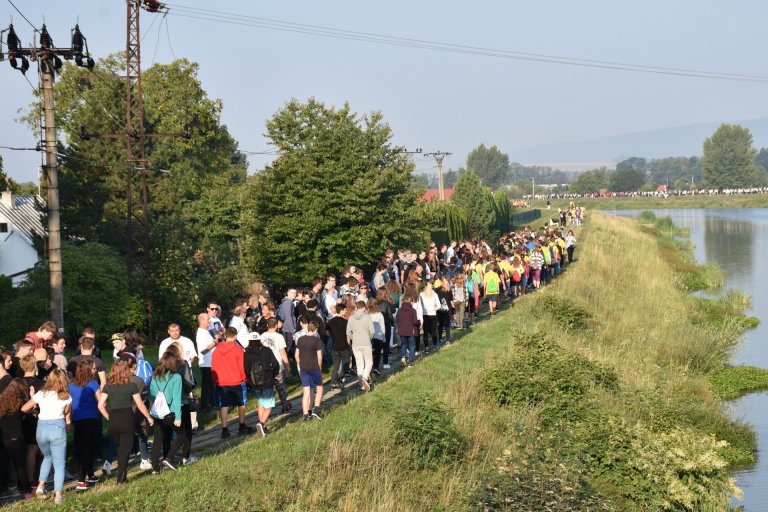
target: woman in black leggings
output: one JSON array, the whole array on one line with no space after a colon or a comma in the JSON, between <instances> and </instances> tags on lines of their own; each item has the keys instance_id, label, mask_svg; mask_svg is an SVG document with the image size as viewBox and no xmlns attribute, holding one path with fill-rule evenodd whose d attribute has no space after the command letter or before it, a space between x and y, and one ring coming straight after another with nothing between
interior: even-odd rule
<instances>
[{"instance_id":1,"label":"woman in black leggings","mask_svg":"<svg viewBox=\"0 0 768 512\"><path fill-rule=\"evenodd\" d=\"M118 459L117 484L127 482L127 469L129 457L133 447L135 428L135 421L133 406L146 418L150 426L154 423L141 398L138 387L131 380L132 373L124 360L117 360L111 368L108 384L103 387L98 407L100 412L109 423L109 433L113 438L117 447Z\"/></svg>"},{"instance_id":2,"label":"woman in black leggings","mask_svg":"<svg viewBox=\"0 0 768 512\"><path fill-rule=\"evenodd\" d=\"M13 464L17 477L17 487L20 494L26 497L31 497L35 495L31 490L26 467L26 444L22 428L22 416L21 407L28 399L28 389L23 379L15 379L10 381L5 389L0 395L0 428L2 432L2 446L8 459ZM0 482L5 481L7 467L4 459L0 465Z\"/></svg>"}]
</instances>

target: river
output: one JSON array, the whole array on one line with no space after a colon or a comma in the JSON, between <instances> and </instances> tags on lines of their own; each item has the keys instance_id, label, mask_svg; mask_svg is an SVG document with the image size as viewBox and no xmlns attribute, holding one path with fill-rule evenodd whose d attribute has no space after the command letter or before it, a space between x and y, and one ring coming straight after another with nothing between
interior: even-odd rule
<instances>
[{"instance_id":1,"label":"river","mask_svg":"<svg viewBox=\"0 0 768 512\"><path fill-rule=\"evenodd\" d=\"M760 318L761 323L757 328L748 332L733 358L733 364L747 364L768 369L768 264L768 208L755 209L674 209L652 210L658 217L670 216L676 226L685 227L690 230L690 238L695 247L695 256L699 263L717 263L727 272L725 289L739 288L751 297L751 307L747 314ZM757 432L759 449L757 465L733 472L738 485L744 492L743 500L733 500L733 506L742 505L746 512L762 512L768 510L768 392L750 394L731 403L732 415L745 420L754 426ZM605 212L624 215L637 215L640 211L625 211Z\"/></svg>"}]
</instances>

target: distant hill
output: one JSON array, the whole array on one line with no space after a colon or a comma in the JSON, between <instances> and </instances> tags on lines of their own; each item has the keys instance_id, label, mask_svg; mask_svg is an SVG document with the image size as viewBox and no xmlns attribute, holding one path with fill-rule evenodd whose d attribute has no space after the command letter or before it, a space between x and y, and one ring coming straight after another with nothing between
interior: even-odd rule
<instances>
[{"instance_id":1,"label":"distant hill","mask_svg":"<svg viewBox=\"0 0 768 512\"><path fill-rule=\"evenodd\" d=\"M583 170L588 167L595 167L599 163L608 166L632 156L643 157L649 159L670 156L693 156L702 154L702 145L705 138L711 136L721 123L716 121L647 131L608 136L597 139L564 143L540 145L509 152L510 160L529 165L549 165L565 170ZM725 121L743 125L751 130L756 148L768 147L768 118L743 121Z\"/></svg>"}]
</instances>

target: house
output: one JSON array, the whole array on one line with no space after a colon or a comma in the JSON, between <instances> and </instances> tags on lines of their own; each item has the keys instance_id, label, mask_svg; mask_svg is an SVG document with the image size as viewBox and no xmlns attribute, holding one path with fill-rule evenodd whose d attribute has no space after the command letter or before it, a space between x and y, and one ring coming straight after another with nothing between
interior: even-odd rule
<instances>
[{"instance_id":1,"label":"house","mask_svg":"<svg viewBox=\"0 0 768 512\"><path fill-rule=\"evenodd\" d=\"M35 246L35 238L46 237L46 230L41 220L41 213L37 206L46 204L40 196L34 195L16 195L9 191L3 191L0 200L0 274L11 277L14 285L18 285L24 278L26 273L34 267L40 259L38 252Z\"/></svg>"},{"instance_id":2,"label":"house","mask_svg":"<svg viewBox=\"0 0 768 512\"><path fill-rule=\"evenodd\" d=\"M427 189L423 195L421 196L421 200L426 201L433 200L439 200L439 189L435 188L433 189ZM454 188L444 188L444 197L446 201L450 199L454 191Z\"/></svg>"},{"instance_id":3,"label":"house","mask_svg":"<svg viewBox=\"0 0 768 512\"><path fill-rule=\"evenodd\" d=\"M656 192L657 195L662 195L667 193L668 192L667 188L668 188L666 184L660 184L662 185L658 185L658 186L655 192Z\"/></svg>"}]
</instances>

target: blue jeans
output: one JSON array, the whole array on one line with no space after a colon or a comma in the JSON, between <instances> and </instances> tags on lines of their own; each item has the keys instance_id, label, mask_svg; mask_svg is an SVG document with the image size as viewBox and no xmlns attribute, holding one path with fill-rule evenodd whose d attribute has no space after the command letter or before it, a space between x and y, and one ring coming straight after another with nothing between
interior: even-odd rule
<instances>
[{"instance_id":1,"label":"blue jeans","mask_svg":"<svg viewBox=\"0 0 768 512\"><path fill-rule=\"evenodd\" d=\"M401 347L402 357L408 357L409 364L412 364L414 360L415 348L415 336L400 336L400 341Z\"/></svg>"},{"instance_id":2,"label":"blue jeans","mask_svg":"<svg viewBox=\"0 0 768 512\"><path fill-rule=\"evenodd\" d=\"M38 445L44 456L40 469L39 480L44 482L47 481L52 465L54 470L54 492L63 492L65 476L66 448L67 444L67 432L64 418L55 420L39 420L36 432L36 436Z\"/></svg>"}]
</instances>

